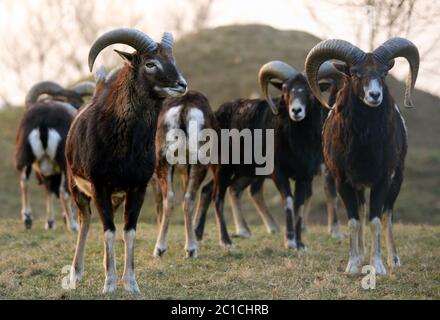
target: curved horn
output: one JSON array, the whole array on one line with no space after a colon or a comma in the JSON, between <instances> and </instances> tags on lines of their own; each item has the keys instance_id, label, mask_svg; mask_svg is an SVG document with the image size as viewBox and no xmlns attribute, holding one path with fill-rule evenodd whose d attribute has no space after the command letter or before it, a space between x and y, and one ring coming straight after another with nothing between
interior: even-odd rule
<instances>
[{"instance_id":1,"label":"curved horn","mask_svg":"<svg viewBox=\"0 0 440 320\"><path fill-rule=\"evenodd\" d=\"M163 37L162 35L161 43L165 48L172 49L173 47L174 41L173 36L172 34L168 32L164 32Z\"/></svg>"},{"instance_id":2,"label":"curved horn","mask_svg":"<svg viewBox=\"0 0 440 320\"><path fill-rule=\"evenodd\" d=\"M26 96L25 101L26 106L28 106L33 103L37 102L38 99L40 95L45 94L53 95L57 95L64 91L64 88L58 84L54 82L50 81L43 81L35 84L32 87L29 91Z\"/></svg>"},{"instance_id":3,"label":"curved horn","mask_svg":"<svg viewBox=\"0 0 440 320\"><path fill-rule=\"evenodd\" d=\"M408 62L410 66L410 71L407 78L406 82L406 86L404 103L406 107L412 107L412 92L414 88L418 73L420 60L419 52L416 46L412 42L408 40L403 38L396 37L390 39L385 42L380 46L373 51L374 57L384 64L389 65L394 58L401 57L405 58Z\"/></svg>"},{"instance_id":4,"label":"curved horn","mask_svg":"<svg viewBox=\"0 0 440 320\"><path fill-rule=\"evenodd\" d=\"M95 83L91 81L84 81L79 83L72 89L72 90L78 94L82 97L87 96L92 96L94 93L95 87Z\"/></svg>"},{"instance_id":5,"label":"curved horn","mask_svg":"<svg viewBox=\"0 0 440 320\"><path fill-rule=\"evenodd\" d=\"M318 82L318 72L321 65L324 62L328 60L335 59L345 62L350 66L355 65L363 61L366 56L365 52L348 42L343 40L335 39L320 41L309 53L306 59L305 68L306 77L312 92L322 105L330 109L330 107L324 100L319 89Z\"/></svg>"},{"instance_id":6,"label":"curved horn","mask_svg":"<svg viewBox=\"0 0 440 320\"><path fill-rule=\"evenodd\" d=\"M92 71L93 65L96 58L101 51L108 46L114 44L119 43L131 46L139 52L147 52L154 51L157 47L157 43L144 33L140 31L135 29L125 28L120 28L108 32L100 36L93 44L89 52L88 61L90 71Z\"/></svg>"},{"instance_id":7,"label":"curved horn","mask_svg":"<svg viewBox=\"0 0 440 320\"><path fill-rule=\"evenodd\" d=\"M298 72L291 66L281 61L271 61L262 66L259 72L259 81L260 87L263 93L264 98L270 106L271 110L275 115L279 113L269 93L268 86L270 80L275 78L280 80L283 82L290 78L293 78Z\"/></svg>"}]
</instances>

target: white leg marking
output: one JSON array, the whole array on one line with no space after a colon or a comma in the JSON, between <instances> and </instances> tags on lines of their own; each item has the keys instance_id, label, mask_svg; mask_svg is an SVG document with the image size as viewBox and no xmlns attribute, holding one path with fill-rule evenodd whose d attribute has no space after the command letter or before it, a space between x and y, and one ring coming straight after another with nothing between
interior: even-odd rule
<instances>
[{"instance_id":1,"label":"white leg marking","mask_svg":"<svg viewBox=\"0 0 440 320\"><path fill-rule=\"evenodd\" d=\"M105 284L104 283L103 293L110 293L115 291L117 284L116 265L114 248L115 236L115 232L108 230L104 233L104 246L105 250L104 257L104 265L106 273Z\"/></svg>"},{"instance_id":2,"label":"white leg marking","mask_svg":"<svg viewBox=\"0 0 440 320\"><path fill-rule=\"evenodd\" d=\"M381 226L381 222L379 218L375 216L370 222L370 227L372 235L372 243L370 263L375 269L376 270L376 274L386 274L386 270L383 264L381 256L380 239Z\"/></svg>"},{"instance_id":3,"label":"white leg marking","mask_svg":"<svg viewBox=\"0 0 440 320\"><path fill-rule=\"evenodd\" d=\"M348 263L345 272L348 273L358 273L360 269L361 264L361 260L359 252L359 237L360 227L361 221L354 219L350 219L348 223L350 231L350 254Z\"/></svg>"},{"instance_id":4,"label":"white leg marking","mask_svg":"<svg viewBox=\"0 0 440 320\"><path fill-rule=\"evenodd\" d=\"M365 229L367 217L367 207L365 203L364 204L360 206L359 211L360 221L359 242L359 253L361 260L361 262L364 261L366 255L365 242Z\"/></svg>"},{"instance_id":5,"label":"white leg marking","mask_svg":"<svg viewBox=\"0 0 440 320\"><path fill-rule=\"evenodd\" d=\"M285 205L284 207L286 211L289 210L292 212L292 216L293 214L294 203L292 197L288 196L285 201ZM286 247L295 249L297 248L297 244L295 239L294 238L292 239L286 239L285 244ZM292 222L295 223L295 222L296 221Z\"/></svg>"},{"instance_id":6,"label":"white leg marking","mask_svg":"<svg viewBox=\"0 0 440 320\"><path fill-rule=\"evenodd\" d=\"M134 263L134 244L135 240L136 232L135 230L131 230L127 231L124 231L125 256L124 271L122 278L125 290L135 293L139 293L140 291L137 283L135 278Z\"/></svg>"}]
</instances>

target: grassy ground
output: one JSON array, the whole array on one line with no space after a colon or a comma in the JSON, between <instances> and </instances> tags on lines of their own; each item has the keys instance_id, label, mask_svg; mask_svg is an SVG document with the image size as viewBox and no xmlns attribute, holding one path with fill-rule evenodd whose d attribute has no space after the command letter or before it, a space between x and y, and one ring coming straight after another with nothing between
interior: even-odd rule
<instances>
[{"instance_id":1,"label":"grassy ground","mask_svg":"<svg viewBox=\"0 0 440 320\"><path fill-rule=\"evenodd\" d=\"M375 290L364 290L361 286L362 275L351 276L343 273L347 260L348 240L337 242L328 238L324 227L312 226L304 237L309 248L305 254L284 249L281 235L267 235L261 227L253 226L254 239L234 239L238 246L232 251L220 250L217 241L217 232L211 223L208 228L207 237L203 243L197 259L189 260L183 258L183 225L172 225L169 241L169 252L161 259L152 258L156 229L154 225L143 223L139 225L135 254L138 281L142 294L133 296L119 287L116 293L106 296L101 294L104 277L102 262L103 248L99 223L93 224L87 248L84 278L76 290L68 291L62 289L63 267L70 264L74 251L75 235L67 233L60 221L57 230L47 231L42 228L43 221L36 221L33 231L26 231L17 219L5 219L0 224L0 298L25 299L94 299L98 298L127 299L300 299L440 299L440 276L437 269L440 264L440 253L438 246L440 239L440 226L430 226L396 225L396 239L403 266L385 277L378 277ZM120 233L116 244L117 266L119 277L122 273L123 245Z\"/></svg>"},{"instance_id":2,"label":"grassy ground","mask_svg":"<svg viewBox=\"0 0 440 320\"><path fill-rule=\"evenodd\" d=\"M397 241L403 266L394 274L378 279L377 290L364 291L360 285L361 276L348 276L342 273L347 261L348 240L339 243L329 240L323 226L313 226L305 237L309 250L304 254L284 250L282 236L270 236L265 234L252 204L244 196L243 209L247 221L254 226L255 236L253 240L235 240L240 247L230 252L219 250L212 211L208 215L209 235L200 252L200 258L194 261L183 260L183 239L182 214L177 209L173 217L173 231L170 237L170 250L162 260L156 260L151 257L156 235L154 205L149 190L141 214L136 254L139 285L143 293L135 298L278 298L282 299L345 298L375 299L440 298L440 249L440 154L439 98L416 89L414 99L418 109L402 110L409 130L409 150L406 162L405 180L396 205ZM61 225L53 232L43 231L44 203L44 191L32 179L30 189L31 202L36 220L34 230L25 232L19 219L20 205L18 176L13 167L15 133L24 108L14 108L0 111L0 270L0 298L100 298L104 277L102 265L102 244L100 228L95 215L87 252L85 280L76 291L68 292L61 289L62 268L72 261L76 236L67 233ZM268 60L278 59L288 62L302 70L306 53L320 40L306 33L294 31L281 31L265 26L250 25L222 27L187 36L176 43L175 52L179 67L193 88L207 94L214 109L222 102L240 97L259 96L257 77L259 67ZM309 221L314 224L326 223L322 178L317 177L314 184L314 193ZM269 181L265 188L266 200L276 219L283 226L284 219L279 196ZM403 95L403 84L390 77L389 84L399 104ZM122 272L122 243L120 238L117 245L118 271ZM134 298L120 290L111 298ZM341 209L339 215L345 226L345 212ZM227 203L226 216L230 222L230 209ZM60 212L59 203L55 203L56 211Z\"/></svg>"}]
</instances>

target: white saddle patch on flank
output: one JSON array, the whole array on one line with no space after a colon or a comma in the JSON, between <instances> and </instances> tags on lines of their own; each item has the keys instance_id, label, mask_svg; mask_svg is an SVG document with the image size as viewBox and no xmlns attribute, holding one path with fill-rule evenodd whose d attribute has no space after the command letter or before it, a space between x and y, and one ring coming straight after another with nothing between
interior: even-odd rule
<instances>
[{"instance_id":1,"label":"white saddle patch on flank","mask_svg":"<svg viewBox=\"0 0 440 320\"><path fill-rule=\"evenodd\" d=\"M74 176L75 185L79 188L81 192L85 193L87 196L92 197L92 190L91 183L87 180L77 176Z\"/></svg>"},{"instance_id":2,"label":"white saddle patch on flank","mask_svg":"<svg viewBox=\"0 0 440 320\"><path fill-rule=\"evenodd\" d=\"M172 129L179 128L179 122L178 124L181 108L183 107L180 105L178 106L170 108L167 112L166 112L164 120L168 128L168 129Z\"/></svg>"},{"instance_id":3,"label":"white saddle patch on flank","mask_svg":"<svg viewBox=\"0 0 440 320\"><path fill-rule=\"evenodd\" d=\"M28 137L28 141L36 160L33 166L34 170L40 173L45 176L48 176L59 173L59 167L55 160L57 149L61 140L61 136L55 129L49 128L48 131L47 145L45 149L41 140L40 132L39 128L34 128L30 133Z\"/></svg>"},{"instance_id":4,"label":"white saddle patch on flank","mask_svg":"<svg viewBox=\"0 0 440 320\"><path fill-rule=\"evenodd\" d=\"M83 178L76 176L74 176L75 185L80 189L80 191L87 195L87 196L92 197L92 186L91 182ZM126 192L124 191L120 191L116 192L113 192L111 196L114 197L122 197L126 195Z\"/></svg>"}]
</instances>

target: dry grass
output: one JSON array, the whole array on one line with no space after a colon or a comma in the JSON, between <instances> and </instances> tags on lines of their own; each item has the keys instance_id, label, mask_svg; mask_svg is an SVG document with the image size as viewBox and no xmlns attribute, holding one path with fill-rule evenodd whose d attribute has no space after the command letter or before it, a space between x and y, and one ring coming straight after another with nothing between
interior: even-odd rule
<instances>
[{"instance_id":1,"label":"dry grass","mask_svg":"<svg viewBox=\"0 0 440 320\"><path fill-rule=\"evenodd\" d=\"M251 203L244 200L243 207L246 218L254 226L255 236L253 240L236 240L240 247L230 252L219 249L211 211L209 218L209 236L203 244L199 260L183 260L182 214L176 209L173 219L176 224L170 237L170 250L163 259L157 260L151 257L156 235L153 199L149 192L141 214L136 254L139 285L143 293L135 298L188 299L200 298L309 299L319 298L370 299L440 298L440 274L438 270L440 263L440 227L425 224L440 225L440 202L438 194L440 187L440 132L438 107L440 99L417 90L414 100L419 108L404 112L409 132L409 153L407 158L406 177L396 206L397 242L403 266L397 273L378 279L377 290L367 291L360 288L360 276L348 276L341 272L345 267L348 251L348 240L339 243L329 240L323 226L313 226L305 237L309 252L302 254L284 249L282 237L266 235ZM51 298L77 298L81 299L104 298L100 293L104 278L102 263L102 243L99 224L95 222L88 244L85 279L77 290L69 292L61 289L62 267L71 263L76 236L67 233L61 225L53 232L43 231L44 191L31 181L31 200L36 221L34 230L26 233L19 219L20 204L18 177L12 165L16 130L23 108L0 111L0 265L0 298L26 299ZM222 101L258 95L257 75L259 66L271 59L280 59L291 63L301 71L307 51L320 40L304 32L278 30L264 26L249 25L222 27L186 37L176 44L175 51L177 62L192 88L206 93L215 109ZM323 224L326 220L323 199L322 178L316 179L310 222ZM280 223L284 221L279 196L271 183L267 183L266 196L270 208ZM390 79L390 87L398 96L402 96L402 84ZM122 241L117 243L118 269L122 273ZM134 298L119 290L112 298ZM345 222L345 215L341 210L340 215ZM225 215L231 216L228 206ZM401 225L412 223L419 225Z\"/></svg>"},{"instance_id":2,"label":"dry grass","mask_svg":"<svg viewBox=\"0 0 440 320\"><path fill-rule=\"evenodd\" d=\"M254 239L235 239L238 247L230 252L220 249L217 242L217 232L211 223L208 229L208 235L202 245L199 258L192 260L183 259L183 225L172 225L169 250L162 259L151 258L156 232L155 226L143 223L139 225L136 252L137 277L142 293L134 296L127 293L120 287L115 294L104 296L100 293L104 279L102 260L103 251L100 224L93 224L86 253L85 277L76 290L68 291L61 288L63 266L70 264L74 252L75 236L66 232L62 226L53 231L47 231L42 228L43 221L37 221L33 231L25 231L18 219L5 219L0 224L0 299L99 299L103 298L122 299L358 299L440 299L440 276L437 269L440 264L440 252L437 247L440 240L440 227L403 225L396 225L396 239L403 266L389 275L378 278L376 290L365 290L361 288L361 275L352 276L343 273L348 253L348 240L338 242L330 240L323 227L312 226L305 237L309 249L305 254L284 249L281 235L267 235L261 227L253 226ZM116 247L118 273L122 274L123 243L119 236Z\"/></svg>"}]
</instances>

